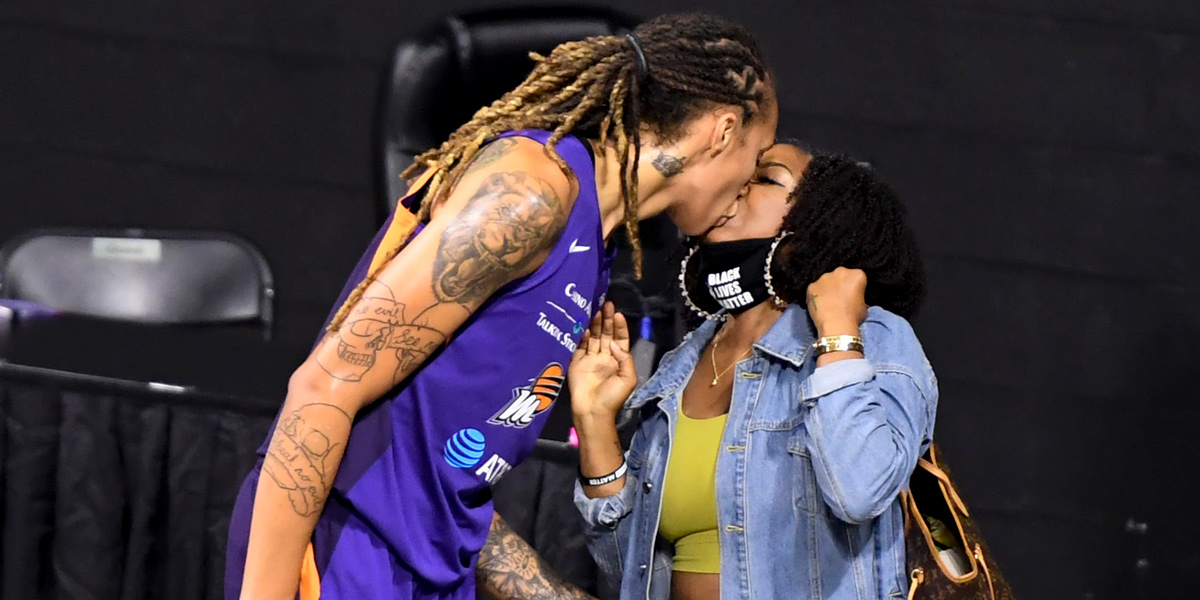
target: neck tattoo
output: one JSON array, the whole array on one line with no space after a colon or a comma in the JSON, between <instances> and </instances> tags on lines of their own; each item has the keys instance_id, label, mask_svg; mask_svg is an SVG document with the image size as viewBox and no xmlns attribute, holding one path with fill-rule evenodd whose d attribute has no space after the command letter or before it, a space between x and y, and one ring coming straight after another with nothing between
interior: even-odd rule
<instances>
[{"instance_id":1,"label":"neck tattoo","mask_svg":"<svg viewBox=\"0 0 1200 600\"><path fill-rule=\"evenodd\" d=\"M664 153L660 153L657 157L653 159L652 166L665 178L670 178L679 174L684 170L684 160L678 157Z\"/></svg>"}]
</instances>

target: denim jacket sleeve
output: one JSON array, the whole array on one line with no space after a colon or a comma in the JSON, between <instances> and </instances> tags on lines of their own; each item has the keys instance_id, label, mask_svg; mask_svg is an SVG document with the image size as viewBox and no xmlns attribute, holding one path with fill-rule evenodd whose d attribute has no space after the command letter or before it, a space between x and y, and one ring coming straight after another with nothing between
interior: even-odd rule
<instances>
[{"instance_id":1,"label":"denim jacket sleeve","mask_svg":"<svg viewBox=\"0 0 1200 600\"><path fill-rule=\"evenodd\" d=\"M636 496L634 492L638 487L638 481L632 473L627 473L624 486L620 492L611 496L595 498L590 498L585 494L579 481L575 482L574 501L586 524L584 528L589 550L597 564L601 573L613 584L613 589L619 588L623 567L622 563L623 549L628 539L630 525L628 517L631 513Z\"/></svg>"},{"instance_id":2,"label":"denim jacket sleeve","mask_svg":"<svg viewBox=\"0 0 1200 600\"><path fill-rule=\"evenodd\" d=\"M931 441L937 401L936 379L909 324L901 318L873 307L861 330L867 349L865 359L846 359L818 368L802 386L802 400L811 409L807 418L810 452L817 483L824 500L839 519L852 523L864 522L882 514L906 486L917 461Z\"/></svg>"}]
</instances>

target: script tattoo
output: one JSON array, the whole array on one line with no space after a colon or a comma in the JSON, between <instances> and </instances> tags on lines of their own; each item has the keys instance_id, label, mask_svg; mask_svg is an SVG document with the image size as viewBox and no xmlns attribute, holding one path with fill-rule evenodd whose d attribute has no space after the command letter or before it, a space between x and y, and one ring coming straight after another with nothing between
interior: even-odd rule
<instances>
[{"instance_id":1,"label":"script tattoo","mask_svg":"<svg viewBox=\"0 0 1200 600\"><path fill-rule=\"evenodd\" d=\"M417 322L406 315L406 305L396 301L393 291L380 281L372 284L338 331L334 335L337 346L336 357L318 354L318 363L330 376L343 381L359 381L378 364L381 353L392 352L397 360L392 377L392 385L398 384L429 357L447 338L441 331Z\"/></svg>"},{"instance_id":2,"label":"script tattoo","mask_svg":"<svg viewBox=\"0 0 1200 600\"><path fill-rule=\"evenodd\" d=\"M303 518L317 514L325 503L332 483L327 462L337 445L331 442L328 434L321 429L331 421L344 419L348 428L352 420L345 411L333 405L321 403L314 403L303 406L280 419L264 461L263 471L286 493L295 512Z\"/></svg>"},{"instance_id":3,"label":"script tattoo","mask_svg":"<svg viewBox=\"0 0 1200 600\"><path fill-rule=\"evenodd\" d=\"M564 204L551 185L545 181L522 172L503 172L490 175L481 185L457 219L443 233L434 263L433 293L440 303L457 303L473 310L501 286L510 281L556 240L565 223Z\"/></svg>"},{"instance_id":4,"label":"script tattoo","mask_svg":"<svg viewBox=\"0 0 1200 600\"><path fill-rule=\"evenodd\" d=\"M665 153L661 153L652 160L652 166L661 174L666 178L670 178L679 174L684 170L684 163L683 159Z\"/></svg>"},{"instance_id":5,"label":"script tattoo","mask_svg":"<svg viewBox=\"0 0 1200 600\"><path fill-rule=\"evenodd\" d=\"M516 147L517 141L512 138L499 138L485 145L476 155L464 173L464 175L493 164L511 150Z\"/></svg>"},{"instance_id":6,"label":"script tattoo","mask_svg":"<svg viewBox=\"0 0 1200 600\"><path fill-rule=\"evenodd\" d=\"M497 515L493 519L489 533L480 554L476 569L476 580L478 585L494 597L515 600L551 600L555 599L580 600L592 598L577 587L563 580L536 552L531 546L517 534Z\"/></svg>"}]
</instances>

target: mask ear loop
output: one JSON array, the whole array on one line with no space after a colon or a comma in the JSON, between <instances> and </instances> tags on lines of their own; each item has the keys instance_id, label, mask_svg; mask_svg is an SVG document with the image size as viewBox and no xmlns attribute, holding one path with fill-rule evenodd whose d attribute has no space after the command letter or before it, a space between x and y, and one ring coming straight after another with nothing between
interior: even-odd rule
<instances>
[{"instance_id":1,"label":"mask ear loop","mask_svg":"<svg viewBox=\"0 0 1200 600\"><path fill-rule=\"evenodd\" d=\"M766 260L764 279L766 284L767 291L775 306L779 308L783 308L787 306L788 302L779 295L775 290L773 286L772 267L776 251L782 240L794 232L784 230L780 233L773 242L768 253Z\"/></svg>"},{"instance_id":2,"label":"mask ear loop","mask_svg":"<svg viewBox=\"0 0 1200 600\"><path fill-rule=\"evenodd\" d=\"M721 318L702 309L691 300L686 283L686 276L688 263L698 249L698 245L692 247L682 261L680 271L678 278L681 294L688 308L706 320L712 320Z\"/></svg>"}]
</instances>

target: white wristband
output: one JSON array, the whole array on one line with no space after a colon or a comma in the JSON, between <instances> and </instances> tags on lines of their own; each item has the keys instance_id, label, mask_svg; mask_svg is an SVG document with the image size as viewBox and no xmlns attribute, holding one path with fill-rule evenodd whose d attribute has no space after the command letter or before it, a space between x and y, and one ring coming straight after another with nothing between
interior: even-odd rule
<instances>
[{"instance_id":1,"label":"white wristband","mask_svg":"<svg viewBox=\"0 0 1200 600\"><path fill-rule=\"evenodd\" d=\"M585 478L580 471L580 479L583 485L591 487L596 487L605 485L616 481L626 474L628 464L623 461L621 465L617 470L610 474L599 478Z\"/></svg>"}]
</instances>

